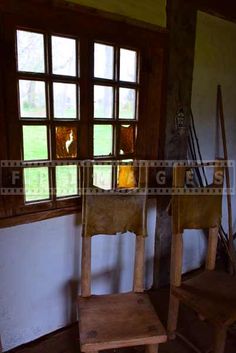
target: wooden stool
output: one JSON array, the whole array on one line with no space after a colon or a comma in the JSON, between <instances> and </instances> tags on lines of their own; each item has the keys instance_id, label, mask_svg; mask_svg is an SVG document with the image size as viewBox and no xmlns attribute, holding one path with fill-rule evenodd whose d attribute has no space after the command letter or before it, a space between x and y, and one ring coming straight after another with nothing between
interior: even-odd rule
<instances>
[{"instance_id":1,"label":"wooden stool","mask_svg":"<svg viewBox=\"0 0 236 353\"><path fill-rule=\"evenodd\" d=\"M198 190L200 195L180 194L173 195L172 200L172 239L171 262L171 284L168 323L168 334L170 338L174 338L177 325L179 307L179 303L182 302L199 314L199 316L204 318L214 325L215 335L213 353L223 353L226 339L226 333L228 326L232 324L236 319L236 279L232 277L227 273L214 271L216 258L218 235L218 231L221 220L221 210L222 196L219 189L223 189L223 181L224 169L220 167L220 163L214 162L214 177L213 184L209 187L209 196L205 192L201 195L201 189ZM191 279L181 282L183 250L183 236L184 229L209 229L208 247L205 267L205 271ZM186 167L176 165L173 170L173 187L177 190L185 187L185 179ZM212 193L214 187L216 192Z\"/></svg>"},{"instance_id":2,"label":"wooden stool","mask_svg":"<svg viewBox=\"0 0 236 353\"><path fill-rule=\"evenodd\" d=\"M167 335L151 303L147 294L143 293L144 289L143 283L144 275L144 251L146 231L146 194L138 193L138 188L121 195L83 195L83 212L82 217L83 221L82 244L82 274L81 283L82 293L78 300L78 311L79 321L80 343L81 351L87 353L96 353L102 350L141 345L146 345L146 353L158 353L158 344L167 341ZM134 277L133 292L129 293L106 295L91 295L91 236L98 234L115 234L118 232L125 232L129 230L136 234L136 243ZM146 168L139 168L139 187L140 189L143 185L146 191L147 183L147 172ZM84 167L84 190L89 184L89 178L88 167Z\"/></svg>"}]
</instances>

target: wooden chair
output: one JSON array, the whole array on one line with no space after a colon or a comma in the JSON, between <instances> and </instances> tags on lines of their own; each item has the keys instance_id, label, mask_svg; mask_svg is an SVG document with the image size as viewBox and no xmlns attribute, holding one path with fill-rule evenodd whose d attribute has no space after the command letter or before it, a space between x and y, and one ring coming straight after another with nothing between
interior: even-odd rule
<instances>
[{"instance_id":1,"label":"wooden chair","mask_svg":"<svg viewBox=\"0 0 236 353\"><path fill-rule=\"evenodd\" d=\"M146 352L151 353L158 353L158 344L167 341L167 335L149 299L148 295L144 293L144 286L143 282L144 272L144 250L146 231L146 194L137 194L137 189L121 195L84 195L83 200L83 205L82 258L81 295L78 300L78 309L80 340L81 351L88 353L96 353L102 350L142 345L146 345ZM100 234L115 234L118 232L125 232L129 230L136 234L135 266L134 273L133 292L119 294L97 295L91 295L91 240L93 235ZM143 183L147 186L147 177L146 168L140 168L139 183L139 188ZM84 172L84 189L89 183L89 174L86 169Z\"/></svg>"},{"instance_id":2,"label":"wooden chair","mask_svg":"<svg viewBox=\"0 0 236 353\"><path fill-rule=\"evenodd\" d=\"M203 193L203 195L182 195L175 194L172 198L172 239L171 262L171 284L168 323L168 337L174 339L177 326L179 303L182 302L199 314L199 318L205 319L213 324L215 334L213 348L213 353L223 353L226 339L226 333L227 329L236 319L236 279L226 273L214 271L215 267L218 236L218 230L221 220L221 210L222 196L216 188L216 194L212 193L214 187L222 189L223 185L223 181L224 169L216 162L214 168L214 178L213 183L210 187L209 194ZM183 235L184 229L209 229L208 246L204 272L188 280L181 282L181 278L183 251ZM185 167L175 166L173 169L173 185L176 190L185 186ZM221 185L218 184L221 178Z\"/></svg>"}]
</instances>

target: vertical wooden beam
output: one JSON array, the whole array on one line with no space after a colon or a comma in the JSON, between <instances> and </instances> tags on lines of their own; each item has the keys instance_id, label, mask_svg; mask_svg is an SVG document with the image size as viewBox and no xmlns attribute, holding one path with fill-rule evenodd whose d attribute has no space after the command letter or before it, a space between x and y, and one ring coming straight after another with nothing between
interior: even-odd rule
<instances>
[{"instance_id":1,"label":"vertical wooden beam","mask_svg":"<svg viewBox=\"0 0 236 353\"><path fill-rule=\"evenodd\" d=\"M175 339L175 333L177 326L178 317L179 309L179 299L172 294L172 290L173 286L177 286L177 287L181 285L182 266L183 250L183 238L181 233L179 234L173 234L172 240L171 259L171 280L170 299L169 303L168 324L168 334L170 339Z\"/></svg>"},{"instance_id":2,"label":"vertical wooden beam","mask_svg":"<svg viewBox=\"0 0 236 353\"><path fill-rule=\"evenodd\" d=\"M169 60L168 79L167 112L165 154L167 159L185 159L187 155L187 141L188 133L187 129L189 121L191 101L192 85L192 81L194 61L195 38L197 11L196 6L191 1L177 0L167 0L167 24L170 34ZM185 115L186 129L181 132L176 129L175 122L176 113L181 104ZM175 16L177 12L179 16Z\"/></svg>"},{"instance_id":3,"label":"vertical wooden beam","mask_svg":"<svg viewBox=\"0 0 236 353\"><path fill-rule=\"evenodd\" d=\"M214 338L213 349L213 353L224 353L226 340L227 335L227 331L225 327L220 327L222 328L215 327L214 332Z\"/></svg>"},{"instance_id":4,"label":"vertical wooden beam","mask_svg":"<svg viewBox=\"0 0 236 353\"><path fill-rule=\"evenodd\" d=\"M81 280L81 293L82 297L87 297L91 295L91 237L82 236L82 261Z\"/></svg>"},{"instance_id":5,"label":"vertical wooden beam","mask_svg":"<svg viewBox=\"0 0 236 353\"><path fill-rule=\"evenodd\" d=\"M145 352L148 353L158 353L158 346L160 345L156 344L153 344L155 345L147 345L146 348Z\"/></svg>"},{"instance_id":6,"label":"vertical wooden beam","mask_svg":"<svg viewBox=\"0 0 236 353\"><path fill-rule=\"evenodd\" d=\"M173 234L172 240L171 259L171 286L175 286L179 287L181 284L182 267L183 249L183 237L181 233L177 234Z\"/></svg>"},{"instance_id":7,"label":"vertical wooden beam","mask_svg":"<svg viewBox=\"0 0 236 353\"><path fill-rule=\"evenodd\" d=\"M135 253L134 282L134 292L143 292L144 288L144 259L145 241L145 237L141 236L136 236L136 246Z\"/></svg>"},{"instance_id":8,"label":"vertical wooden beam","mask_svg":"<svg viewBox=\"0 0 236 353\"><path fill-rule=\"evenodd\" d=\"M168 338L171 340L175 339L176 335L177 324L178 320L179 307L180 303L179 299L175 297L172 293L170 293L169 308L168 317L167 330L168 334Z\"/></svg>"},{"instance_id":9,"label":"vertical wooden beam","mask_svg":"<svg viewBox=\"0 0 236 353\"><path fill-rule=\"evenodd\" d=\"M196 27L197 11L196 6L192 4L192 1L176 0L167 0L167 25L169 32L169 52L167 92L167 107L166 118L165 139L164 153L165 159L172 160L176 160L185 159L187 154L187 129L177 130L175 124L175 116L181 101L183 107L186 120L186 126L188 126L188 120L191 103L192 81L194 62L195 37ZM167 202L162 201L158 208L159 220L159 228L156 239L155 246L154 289L161 284L167 284L169 279L168 270L168 266L170 258L171 241L170 220L166 211L169 195L161 197L166 198ZM167 176L166 186L171 186L171 168L166 168Z\"/></svg>"},{"instance_id":10,"label":"vertical wooden beam","mask_svg":"<svg viewBox=\"0 0 236 353\"><path fill-rule=\"evenodd\" d=\"M206 262L205 266L207 270L213 270L215 269L216 257L217 250L218 236L218 227L214 227L209 229L208 246L206 261Z\"/></svg>"}]
</instances>

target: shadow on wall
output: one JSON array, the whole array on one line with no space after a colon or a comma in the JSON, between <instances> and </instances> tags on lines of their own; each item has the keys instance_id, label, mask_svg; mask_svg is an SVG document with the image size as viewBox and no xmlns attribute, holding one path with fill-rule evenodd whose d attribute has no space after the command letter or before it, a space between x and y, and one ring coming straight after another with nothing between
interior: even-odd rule
<instances>
[{"instance_id":1,"label":"shadow on wall","mask_svg":"<svg viewBox=\"0 0 236 353\"><path fill-rule=\"evenodd\" d=\"M127 292L132 290L133 280L129 283L129 288L126 290L121 290L122 286L121 287L122 279L122 274L124 274L124 269L120 262L118 266L100 273L96 273L92 275L92 288L95 290L92 290L92 294L110 294L114 293ZM77 298L80 293L80 279L71 279L65 287L65 295L68 299L67 306L66 304L67 311L66 315L69 322L73 322L77 321ZM146 259L145 266L147 272L153 265L153 259ZM133 268L130 268L130 272L133 277ZM106 283L106 288L108 291L104 291L104 283Z\"/></svg>"},{"instance_id":2,"label":"shadow on wall","mask_svg":"<svg viewBox=\"0 0 236 353\"><path fill-rule=\"evenodd\" d=\"M97 235L92 238L92 249L91 270L92 274L91 293L99 295L132 291L133 283L135 248L135 240L136 236L132 233L128 232L124 234L110 235ZM74 278L67 283L65 290L65 297L68 298L66 315L69 321L74 322L77 320L76 307L77 297L80 292L80 275L81 277L80 269L82 242L82 237L78 236L75 240L74 257ZM154 249L153 245L154 241L154 232L153 225L148 224L148 232L149 236L146 238L145 251L146 255L145 266L145 276L144 281L146 289L150 289L152 285L153 273L153 263ZM81 224L81 218L79 215L76 219L76 225ZM149 208L149 216L151 211Z\"/></svg>"}]
</instances>

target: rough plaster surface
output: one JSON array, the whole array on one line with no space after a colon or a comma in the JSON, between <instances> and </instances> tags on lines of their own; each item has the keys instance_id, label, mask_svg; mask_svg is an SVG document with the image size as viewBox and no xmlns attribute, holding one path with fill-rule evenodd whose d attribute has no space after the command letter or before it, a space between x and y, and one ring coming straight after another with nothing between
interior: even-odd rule
<instances>
[{"instance_id":1,"label":"rough plaster surface","mask_svg":"<svg viewBox=\"0 0 236 353\"><path fill-rule=\"evenodd\" d=\"M81 235L80 216L72 215L44 221L0 230L0 277L1 281L0 300L0 331L4 351L39 337L69 324L76 319L75 300L79 289L80 267ZM92 290L94 294L129 291L131 287L134 235L128 234L123 236L111 237L99 236L94 238L92 249L92 256L93 283ZM155 223L156 215L155 200L150 200L148 210L148 237L146 243L146 289L152 285Z\"/></svg>"},{"instance_id":2,"label":"rough plaster surface","mask_svg":"<svg viewBox=\"0 0 236 353\"><path fill-rule=\"evenodd\" d=\"M77 262L78 246L80 227L76 225L76 217L70 216L0 230L0 276L1 280L0 303L0 327L3 349L6 350L43 335L58 328L70 323L71 317L70 282L72 279L77 277Z\"/></svg>"},{"instance_id":3,"label":"rough plaster surface","mask_svg":"<svg viewBox=\"0 0 236 353\"><path fill-rule=\"evenodd\" d=\"M77 3L81 5L90 7L109 12L114 13L128 17L164 27L166 26L166 9L165 11L166 4L166 0L127 0L123 1L117 0L99 0L101 1L93 0L68 0L71 2Z\"/></svg>"},{"instance_id":4,"label":"rough plaster surface","mask_svg":"<svg viewBox=\"0 0 236 353\"><path fill-rule=\"evenodd\" d=\"M216 101L217 85L221 83L222 89L226 131L229 159L236 160L236 103L235 94L236 72L235 57L236 59L236 24L198 11L194 70L193 79L192 102L192 107L203 158L208 159L213 159L218 156L223 158L221 136L216 120ZM227 209L226 200L224 197L223 208L223 223L227 231ZM236 230L236 209L235 205L236 199L235 195L232 198L234 231ZM231 184L234 188L235 193L235 177L231 176Z\"/></svg>"}]
</instances>

